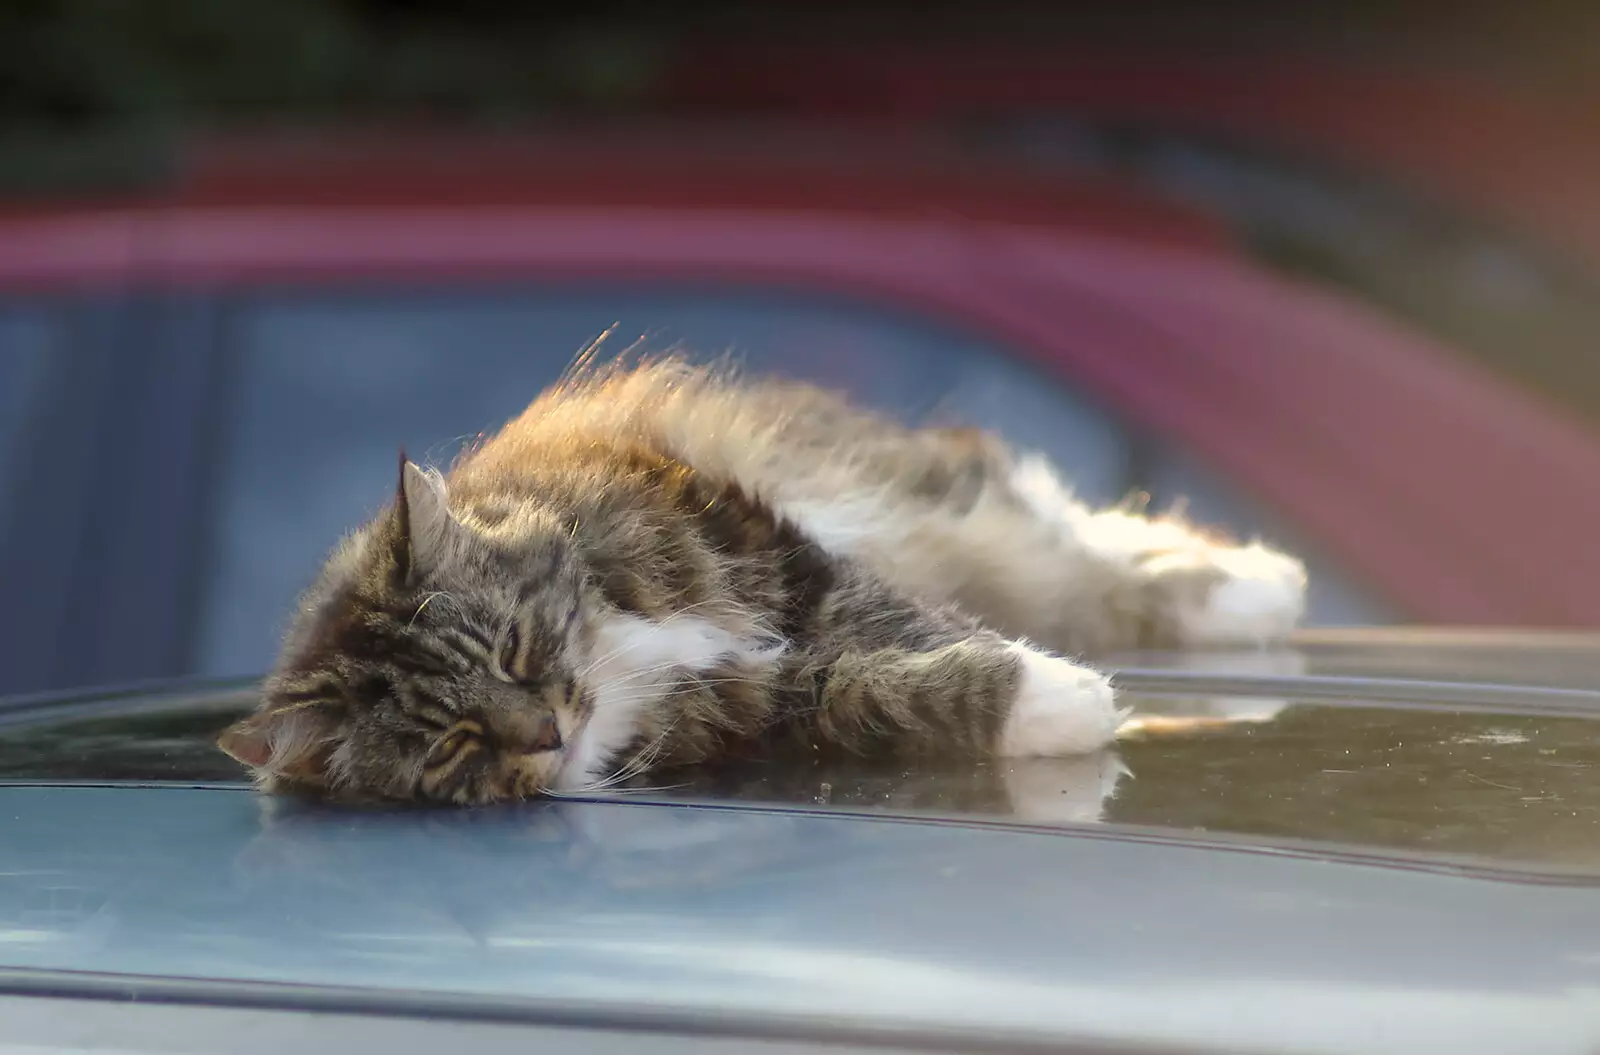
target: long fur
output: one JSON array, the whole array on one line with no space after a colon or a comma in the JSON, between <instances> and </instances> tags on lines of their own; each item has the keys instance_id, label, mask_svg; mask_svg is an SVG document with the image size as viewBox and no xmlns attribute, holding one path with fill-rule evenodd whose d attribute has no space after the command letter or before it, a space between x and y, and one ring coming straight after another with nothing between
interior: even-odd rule
<instances>
[{"instance_id":1,"label":"long fur","mask_svg":"<svg viewBox=\"0 0 1600 1055\"><path fill-rule=\"evenodd\" d=\"M911 429L809 385L757 379L667 360L580 367L442 477L403 465L394 505L340 546L301 605L259 712L226 734L222 746L251 766L266 789L300 788L344 796L479 802L602 785L653 769L794 740L853 751L946 751L1063 754L1092 750L1112 738L1120 715L1103 677L1062 657L1122 648L1272 640L1288 633L1302 612L1306 576L1298 561L1257 544L1242 547L1130 509L1092 510L1078 502L1047 463L976 430Z\"/></svg>"}]
</instances>

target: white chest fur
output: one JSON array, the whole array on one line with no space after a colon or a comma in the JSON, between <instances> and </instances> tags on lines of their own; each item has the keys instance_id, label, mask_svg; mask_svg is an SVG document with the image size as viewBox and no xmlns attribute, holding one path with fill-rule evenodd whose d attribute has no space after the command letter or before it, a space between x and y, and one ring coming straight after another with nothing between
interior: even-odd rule
<instances>
[{"instance_id":1,"label":"white chest fur","mask_svg":"<svg viewBox=\"0 0 1600 1055\"><path fill-rule=\"evenodd\" d=\"M636 737L640 716L664 697L685 674L699 673L729 662L754 668L772 663L784 652L784 645L769 638L739 635L703 618L680 614L658 621L620 612L607 618L598 629L591 660L579 678L595 702L590 718L576 737L557 780L557 790L582 791L607 778L619 752Z\"/></svg>"}]
</instances>

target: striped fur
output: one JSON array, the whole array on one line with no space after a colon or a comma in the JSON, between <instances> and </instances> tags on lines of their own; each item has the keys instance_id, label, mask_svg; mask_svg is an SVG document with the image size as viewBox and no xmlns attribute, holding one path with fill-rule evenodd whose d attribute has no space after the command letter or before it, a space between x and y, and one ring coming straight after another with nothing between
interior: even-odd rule
<instances>
[{"instance_id":1,"label":"striped fur","mask_svg":"<svg viewBox=\"0 0 1600 1055\"><path fill-rule=\"evenodd\" d=\"M1233 547L1176 522L1081 507L1042 463L1017 459L995 436L971 431L904 428L805 385L753 382L668 360L578 371L441 477L403 461L395 502L340 545L301 604L259 711L224 734L222 747L251 767L266 790L303 790L343 797L476 803L605 785L657 767L762 751L783 740L857 752L963 751L1045 754L1092 750L1114 736L1117 714L1105 679L1050 653L1281 637L1303 607L1304 572L1294 560L1261 547Z\"/></svg>"}]
</instances>

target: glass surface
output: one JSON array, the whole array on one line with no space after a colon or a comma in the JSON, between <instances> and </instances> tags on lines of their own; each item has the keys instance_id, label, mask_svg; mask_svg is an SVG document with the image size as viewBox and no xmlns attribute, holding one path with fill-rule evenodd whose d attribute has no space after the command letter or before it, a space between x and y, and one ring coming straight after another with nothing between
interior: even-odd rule
<instances>
[{"instance_id":1,"label":"glass surface","mask_svg":"<svg viewBox=\"0 0 1600 1055\"><path fill-rule=\"evenodd\" d=\"M624 788L628 799L712 800L909 814L958 815L1043 825L1109 823L1150 827L1182 834L1238 836L1351 846L1401 855L1472 855L1506 862L1600 871L1600 722L1593 718L1415 709L1375 701L1333 705L1250 697L1205 697L1200 683L1193 694L1125 694L1137 716L1114 749L1081 758L991 761L929 757L889 760L826 757L813 752L649 774ZM238 709L190 705L178 709L11 726L0 737L0 780L243 782L242 770L214 748L213 739Z\"/></svg>"},{"instance_id":2,"label":"glass surface","mask_svg":"<svg viewBox=\"0 0 1600 1055\"><path fill-rule=\"evenodd\" d=\"M761 800L887 811L986 815L1042 824L1116 823L1192 833L1325 843L1412 855L1466 855L1600 872L1600 729L1595 719L1414 710L1383 704L1295 705L1268 722L1230 721L1218 716L1195 716L1179 697L1130 695L1125 698L1145 720L1171 716L1151 730L1128 732L1113 750L1085 758L969 762L923 760L898 766L799 759L653 775L652 783L676 785L666 795Z\"/></svg>"},{"instance_id":3,"label":"glass surface","mask_svg":"<svg viewBox=\"0 0 1600 1055\"><path fill-rule=\"evenodd\" d=\"M1202 733L1152 735L1125 743L1122 756L1136 777L1121 784L1105 819L1170 828L1328 841L1395 850L1479 855L1600 870L1600 726L1594 719L1431 712L1374 705L1305 706L1289 709L1272 722L1217 725Z\"/></svg>"},{"instance_id":4,"label":"glass surface","mask_svg":"<svg viewBox=\"0 0 1600 1055\"><path fill-rule=\"evenodd\" d=\"M242 782L244 770L215 746L216 738L228 724L248 709L242 706L234 709L186 708L148 713L119 714L59 722L30 723L19 727L0 727L0 780L105 781Z\"/></svg>"}]
</instances>

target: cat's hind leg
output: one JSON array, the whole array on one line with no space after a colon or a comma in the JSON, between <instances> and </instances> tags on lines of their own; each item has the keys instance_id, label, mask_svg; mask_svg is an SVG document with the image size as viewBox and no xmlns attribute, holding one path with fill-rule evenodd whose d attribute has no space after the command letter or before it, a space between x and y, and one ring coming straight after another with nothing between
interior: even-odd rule
<instances>
[{"instance_id":1,"label":"cat's hind leg","mask_svg":"<svg viewBox=\"0 0 1600 1055\"><path fill-rule=\"evenodd\" d=\"M1111 588L1107 601L1112 608L1137 615L1128 622L1136 639L1119 642L1124 647L1267 645L1284 641L1305 616L1307 577L1302 561L1258 542L1239 544L1214 537L1175 517L1152 517L1127 508L1092 510L1074 498L1042 456L1027 456L1017 460L1012 478L1013 491L1034 516L1056 525L1064 553L1075 554L1107 578Z\"/></svg>"}]
</instances>

